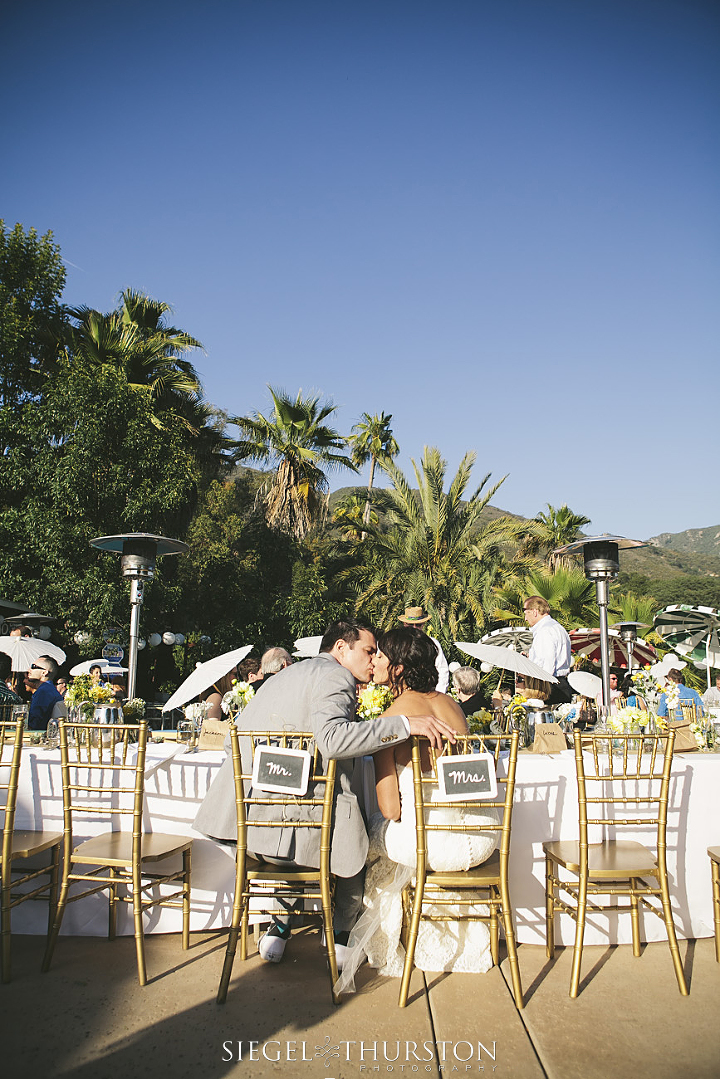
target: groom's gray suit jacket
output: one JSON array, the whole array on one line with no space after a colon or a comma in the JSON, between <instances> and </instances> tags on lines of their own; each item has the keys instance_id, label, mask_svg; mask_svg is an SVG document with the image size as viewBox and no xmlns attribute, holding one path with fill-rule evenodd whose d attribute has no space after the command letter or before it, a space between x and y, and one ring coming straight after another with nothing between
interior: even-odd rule
<instances>
[{"instance_id":1,"label":"groom's gray suit jacket","mask_svg":"<svg viewBox=\"0 0 720 1079\"><path fill-rule=\"evenodd\" d=\"M405 723L399 716L366 721L356 719L356 683L352 675L328 653L294 664L268 679L239 716L237 722L239 730L311 731L324 760L338 760L331 857L331 872L344 877L354 876L364 866L368 843L364 821L356 795L351 790L353 759L407 738ZM278 808L253 806L254 819L287 819L289 828L248 828L248 850L264 856L291 859L301 865L319 868L320 829L293 829L291 820L310 819L301 815L313 813L314 806L287 806L280 810L285 816L278 818ZM201 806L194 823L196 830L218 839L235 839L237 835L232 761L229 757L222 765ZM244 772L251 771L247 740L241 739Z\"/></svg>"}]
</instances>

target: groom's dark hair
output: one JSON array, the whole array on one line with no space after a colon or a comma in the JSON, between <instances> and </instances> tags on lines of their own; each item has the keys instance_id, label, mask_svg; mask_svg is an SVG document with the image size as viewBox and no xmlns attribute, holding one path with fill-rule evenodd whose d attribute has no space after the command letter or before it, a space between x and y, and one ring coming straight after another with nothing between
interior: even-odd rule
<instances>
[{"instance_id":1,"label":"groom's dark hair","mask_svg":"<svg viewBox=\"0 0 720 1079\"><path fill-rule=\"evenodd\" d=\"M366 631L376 636L375 630L371 627L352 619L334 621L328 626L322 638L319 653L330 652L338 640L342 639L352 646L358 641L361 632Z\"/></svg>"}]
</instances>

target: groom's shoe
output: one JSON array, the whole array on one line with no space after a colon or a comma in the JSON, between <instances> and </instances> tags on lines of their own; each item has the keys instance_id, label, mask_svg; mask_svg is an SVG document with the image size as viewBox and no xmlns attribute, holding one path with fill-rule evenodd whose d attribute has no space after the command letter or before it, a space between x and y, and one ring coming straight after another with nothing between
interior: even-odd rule
<instances>
[{"instance_id":1,"label":"groom's shoe","mask_svg":"<svg viewBox=\"0 0 720 1079\"><path fill-rule=\"evenodd\" d=\"M335 943L335 953L338 973L342 972L344 964L350 950L347 946L347 942L349 934L347 932L341 933L334 933ZM324 930L322 936L322 944L326 946L326 938ZM344 943L339 943L341 939Z\"/></svg>"},{"instance_id":2,"label":"groom's shoe","mask_svg":"<svg viewBox=\"0 0 720 1079\"><path fill-rule=\"evenodd\" d=\"M258 946L258 950L262 959L268 962L279 963L283 957L287 943L290 937L290 933L289 929L284 933L280 931L276 923L271 929L267 930L260 940Z\"/></svg>"}]
</instances>

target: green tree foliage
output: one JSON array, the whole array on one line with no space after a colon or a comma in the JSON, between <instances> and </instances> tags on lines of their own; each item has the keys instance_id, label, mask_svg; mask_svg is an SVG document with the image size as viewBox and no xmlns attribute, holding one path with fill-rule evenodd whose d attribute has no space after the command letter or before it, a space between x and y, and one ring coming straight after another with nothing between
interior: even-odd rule
<instances>
[{"instance_id":1,"label":"green tree foliage","mask_svg":"<svg viewBox=\"0 0 720 1079\"><path fill-rule=\"evenodd\" d=\"M356 471L346 452L347 440L324 422L336 410L331 401L321 402L319 396L303 397L300 390L294 400L284 393L270 388L274 408L269 418L256 411L252 416L231 418L229 422L239 428L242 438L231 444L235 460L268 463L276 470L264 493L269 525L301 541L322 517L326 509L328 482L324 470L342 467Z\"/></svg>"},{"instance_id":2,"label":"green tree foliage","mask_svg":"<svg viewBox=\"0 0 720 1079\"><path fill-rule=\"evenodd\" d=\"M551 571L560 568L569 568L577 563L577 557L572 555L555 555L555 550L580 538L584 526L590 523L590 519L580 514L576 514L565 504L558 508L547 503L547 512L541 512L536 515L535 520L537 527L525 545L524 551L528 554L535 554L542 552L546 566Z\"/></svg>"},{"instance_id":3,"label":"green tree foliage","mask_svg":"<svg viewBox=\"0 0 720 1079\"><path fill-rule=\"evenodd\" d=\"M476 629L485 625L487 604L494 575L493 550L498 557L501 544L517 541L522 532L522 522L510 518L497 520L483 529L480 522L481 513L504 480L483 493L489 473L467 500L463 500L476 455L467 453L445 492L446 463L436 448L426 447L420 467L413 463L419 494L419 499L401 470L390 460L381 465L393 483L391 489L376 492L376 506L386 517L386 530L371 529L362 563L341 574L356 587L356 608L385 628L395 623L406 605L423 605L432 617L432 631L448 649L454 640L471 638Z\"/></svg>"},{"instance_id":4,"label":"green tree foliage","mask_svg":"<svg viewBox=\"0 0 720 1079\"><path fill-rule=\"evenodd\" d=\"M393 415L384 413L371 415L365 411L358 423L353 426L350 441L353 464L359 468L369 461L371 466L368 484L368 491L362 520L366 526L370 521L373 483L377 463L385 458L392 459L399 453L399 447L389 426Z\"/></svg>"},{"instance_id":5,"label":"green tree foliage","mask_svg":"<svg viewBox=\"0 0 720 1079\"><path fill-rule=\"evenodd\" d=\"M269 528L255 501L255 487L251 477L243 476L233 481L212 482L185 536L191 551L180 560L178 578L183 597L183 612L187 626L205 629L213 639L212 654L251 643L260 648L273 645L290 646L286 609L287 598L292 588L293 566L297 557L296 546L290 538Z\"/></svg>"},{"instance_id":6,"label":"green tree foliage","mask_svg":"<svg viewBox=\"0 0 720 1079\"><path fill-rule=\"evenodd\" d=\"M9 448L0 465L0 593L21 598L47 612L63 612L68 633L88 628L97 636L103 625L128 622L127 587L120 581L118 561L89 548L89 540L99 535L138 531L183 536L196 500L197 465L182 431L155 428L149 399L130 390L123 371L104 366L93 370L65 364L46 380L42 400L27 400L20 410L1 409L2 439ZM144 619L166 620L179 605L179 597L167 583L155 582L148 592ZM161 579L173 580L172 558L161 567Z\"/></svg>"},{"instance_id":7,"label":"green tree foliage","mask_svg":"<svg viewBox=\"0 0 720 1079\"><path fill-rule=\"evenodd\" d=\"M66 348L75 360L91 367L109 366L121 369L132 389L148 396L151 406L151 418L156 427L182 425L195 435L206 418L206 413L198 409L201 402L201 387L195 368L185 356L187 352L202 347L200 342L185 332L167 325L164 316L172 310L168 305L133 290L125 290L121 295L121 304L115 311L105 314L86 307L75 308L68 312L72 322L67 328L65 336Z\"/></svg>"},{"instance_id":8,"label":"green tree foliage","mask_svg":"<svg viewBox=\"0 0 720 1079\"><path fill-rule=\"evenodd\" d=\"M10 231L6 229L4 221L0 220L0 402L3 406L16 404L39 390L45 373L51 366L58 352L55 339L62 316L62 310L59 301L65 284L65 271L58 246L54 243L52 232L39 238L35 229L24 230L19 223Z\"/></svg>"},{"instance_id":9,"label":"green tree foliage","mask_svg":"<svg viewBox=\"0 0 720 1079\"><path fill-rule=\"evenodd\" d=\"M594 584L586 579L582 571L573 567L568 569L562 567L552 571L543 568L526 574L524 578L495 589L493 616L500 623L516 624L524 623L523 602L530 595L539 595L547 600L553 617L569 630L583 626L594 626L598 624L598 612L594 601L595 591Z\"/></svg>"}]
</instances>

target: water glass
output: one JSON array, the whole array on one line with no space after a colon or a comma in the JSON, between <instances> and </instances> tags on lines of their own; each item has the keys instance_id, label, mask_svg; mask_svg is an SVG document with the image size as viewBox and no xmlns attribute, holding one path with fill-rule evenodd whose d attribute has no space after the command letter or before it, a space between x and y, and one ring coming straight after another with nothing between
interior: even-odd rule
<instances>
[{"instance_id":1,"label":"water glass","mask_svg":"<svg viewBox=\"0 0 720 1079\"><path fill-rule=\"evenodd\" d=\"M195 740L195 725L193 721L188 719L181 719L177 725L177 742L185 744L188 752L193 748Z\"/></svg>"},{"instance_id":2,"label":"water glass","mask_svg":"<svg viewBox=\"0 0 720 1079\"><path fill-rule=\"evenodd\" d=\"M22 722L24 730L28 731L29 713L29 704L20 704L12 706L12 722Z\"/></svg>"},{"instance_id":3,"label":"water glass","mask_svg":"<svg viewBox=\"0 0 720 1079\"><path fill-rule=\"evenodd\" d=\"M52 719L48 722L46 734L46 746L51 749L57 748L59 744L59 729L57 720Z\"/></svg>"}]
</instances>

